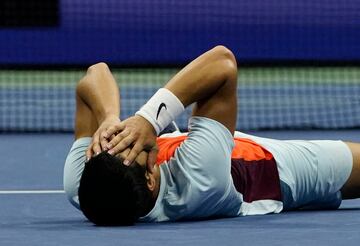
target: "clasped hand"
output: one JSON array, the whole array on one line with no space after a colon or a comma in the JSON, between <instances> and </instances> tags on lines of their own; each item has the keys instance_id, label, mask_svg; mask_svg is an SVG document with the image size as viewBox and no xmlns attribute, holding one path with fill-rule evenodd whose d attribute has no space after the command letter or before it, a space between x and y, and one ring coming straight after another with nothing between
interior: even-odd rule
<instances>
[{"instance_id":1,"label":"clasped hand","mask_svg":"<svg viewBox=\"0 0 360 246\"><path fill-rule=\"evenodd\" d=\"M131 151L126 155L124 162L125 165L130 165L142 151L148 151L147 168L151 173L156 161L158 150L156 142L156 134L152 125L143 117L136 115L122 121L112 118L106 119L100 126L93 136L92 142L89 147L86 154L88 159L102 151L108 151L109 154L115 155L130 147Z\"/></svg>"}]
</instances>

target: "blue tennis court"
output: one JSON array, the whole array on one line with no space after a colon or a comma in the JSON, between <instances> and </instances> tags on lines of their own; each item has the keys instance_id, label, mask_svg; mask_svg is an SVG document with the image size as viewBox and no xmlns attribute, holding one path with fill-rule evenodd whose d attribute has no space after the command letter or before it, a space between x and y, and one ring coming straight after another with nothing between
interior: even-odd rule
<instances>
[{"instance_id":1,"label":"blue tennis court","mask_svg":"<svg viewBox=\"0 0 360 246\"><path fill-rule=\"evenodd\" d=\"M331 211L313 211L287 212L278 214L203 221L149 224L140 223L130 227L96 227L85 219L82 214L70 205L62 191L62 176L64 160L72 142L72 134L3 134L0 138L1 157L0 174L0 214L1 222L0 239L1 245L148 245L170 244L175 245L321 245L358 245L360 238L358 231L360 227L360 200L344 201L339 210ZM256 135L284 139L344 139L350 141L360 141L360 130L347 130L345 131L273 131L251 132Z\"/></svg>"},{"instance_id":2,"label":"blue tennis court","mask_svg":"<svg viewBox=\"0 0 360 246\"><path fill-rule=\"evenodd\" d=\"M281 139L337 139L360 142L360 18L360 2L356 0L341 1L335 0L300 1L296 0L240 1L236 0L216 1L183 0L179 1L157 0L148 1L138 0L105 1L91 0L1 0L0 5L0 245L169 245L360 245L360 199L343 202L338 211L301 211L226 219L150 224L139 223L130 227L96 227L68 202L63 189L63 170L65 159L73 141L76 84L86 71L88 66L102 61L108 63L121 91L121 119L132 116L160 86L164 85L181 68L199 55L217 45L223 45L232 50L238 64L238 108L237 129L259 136ZM181 129L187 128L189 110L176 119Z\"/></svg>"}]
</instances>

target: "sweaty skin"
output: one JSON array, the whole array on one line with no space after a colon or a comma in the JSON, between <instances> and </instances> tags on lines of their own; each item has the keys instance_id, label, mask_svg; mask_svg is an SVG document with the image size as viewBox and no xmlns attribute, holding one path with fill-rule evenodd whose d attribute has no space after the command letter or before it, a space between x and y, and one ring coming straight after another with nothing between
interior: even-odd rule
<instances>
[{"instance_id":1,"label":"sweaty skin","mask_svg":"<svg viewBox=\"0 0 360 246\"><path fill-rule=\"evenodd\" d=\"M120 105L119 89L106 63L99 63L90 67L85 76L78 84L76 98L76 109L75 138L92 137L92 141L87 153L88 158L101 151L107 150L106 146L110 142L113 155L119 153L131 146L138 146L124 152L123 157L127 158L129 163L136 159L140 165L149 165L149 158L152 167L156 159L156 136L151 124L140 116L131 117L122 122L119 121ZM237 106L236 91L237 66L233 54L223 46L218 46L197 58L171 79L165 87L174 93L185 106L196 102L193 112L193 116L201 116L216 120L233 132L235 128ZM353 155L353 168L349 178L341 190L343 199L360 198L360 143L347 143ZM149 189L157 196L160 179L159 167L155 165L153 172L146 172ZM144 148L150 154L143 153ZM115 136L112 138L103 136ZM139 155L139 159L135 158Z\"/></svg>"},{"instance_id":2,"label":"sweaty skin","mask_svg":"<svg viewBox=\"0 0 360 246\"><path fill-rule=\"evenodd\" d=\"M236 123L237 113L237 64L234 56L230 50L223 46L217 46L198 57L184 68L171 79L164 87L170 91L180 100L184 107L196 102L192 114L195 116L200 116L216 120L226 127L232 133L234 132ZM109 143L109 153L114 154L120 152L130 146L132 147L124 162L126 164L132 163L140 152L144 150L150 151L148 162L148 169L151 170L155 163L156 159L156 137L154 128L147 120L140 116L135 115L107 129L105 137L118 133Z\"/></svg>"}]
</instances>

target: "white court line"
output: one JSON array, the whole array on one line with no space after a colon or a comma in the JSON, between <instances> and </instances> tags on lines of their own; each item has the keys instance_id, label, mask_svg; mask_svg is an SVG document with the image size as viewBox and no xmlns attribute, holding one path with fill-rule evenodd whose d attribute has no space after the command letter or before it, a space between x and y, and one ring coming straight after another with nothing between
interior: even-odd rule
<instances>
[{"instance_id":1,"label":"white court line","mask_svg":"<svg viewBox=\"0 0 360 246\"><path fill-rule=\"evenodd\" d=\"M0 190L0 195L3 194L62 194L66 192L63 190Z\"/></svg>"}]
</instances>

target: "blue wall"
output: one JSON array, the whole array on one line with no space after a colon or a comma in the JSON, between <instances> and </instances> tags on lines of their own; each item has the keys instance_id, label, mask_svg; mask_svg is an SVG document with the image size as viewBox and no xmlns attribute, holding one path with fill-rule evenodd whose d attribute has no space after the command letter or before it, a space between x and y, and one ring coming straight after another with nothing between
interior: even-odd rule
<instances>
[{"instance_id":1,"label":"blue wall","mask_svg":"<svg viewBox=\"0 0 360 246\"><path fill-rule=\"evenodd\" d=\"M162 64L181 64L217 44L224 44L233 50L239 60L243 62L256 61L317 60L345 61L360 60L360 1L356 0L341 1L337 0L243 0L183 0L179 1L169 0L60 0L61 19L59 28L7 29L0 29L0 64L52 64L56 65L73 64L83 65L101 61L123 65Z\"/></svg>"}]
</instances>

